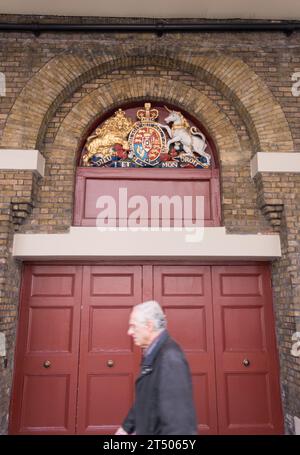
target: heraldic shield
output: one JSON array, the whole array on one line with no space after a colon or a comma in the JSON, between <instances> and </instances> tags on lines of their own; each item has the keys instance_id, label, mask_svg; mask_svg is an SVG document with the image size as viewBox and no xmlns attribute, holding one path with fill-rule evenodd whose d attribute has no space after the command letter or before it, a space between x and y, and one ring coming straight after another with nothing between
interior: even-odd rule
<instances>
[{"instance_id":1,"label":"heraldic shield","mask_svg":"<svg viewBox=\"0 0 300 455\"><path fill-rule=\"evenodd\" d=\"M129 140L130 152L129 157L139 166L157 166L160 162L160 157L166 148L166 135L161 127L154 121L158 116L158 111L155 109L150 110L150 103L145 103L145 110L139 110L137 113L137 117L141 120L136 123L129 135Z\"/></svg>"}]
</instances>

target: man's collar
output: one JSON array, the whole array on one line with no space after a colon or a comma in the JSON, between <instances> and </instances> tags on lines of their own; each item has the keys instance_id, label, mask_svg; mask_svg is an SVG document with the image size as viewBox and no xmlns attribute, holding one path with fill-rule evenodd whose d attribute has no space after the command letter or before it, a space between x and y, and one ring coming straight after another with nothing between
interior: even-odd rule
<instances>
[{"instance_id":1,"label":"man's collar","mask_svg":"<svg viewBox=\"0 0 300 455\"><path fill-rule=\"evenodd\" d=\"M142 361L142 365L152 365L153 362L158 352L162 345L166 340L169 336L168 332L165 328L152 342L146 350L145 350L143 359Z\"/></svg>"}]
</instances>

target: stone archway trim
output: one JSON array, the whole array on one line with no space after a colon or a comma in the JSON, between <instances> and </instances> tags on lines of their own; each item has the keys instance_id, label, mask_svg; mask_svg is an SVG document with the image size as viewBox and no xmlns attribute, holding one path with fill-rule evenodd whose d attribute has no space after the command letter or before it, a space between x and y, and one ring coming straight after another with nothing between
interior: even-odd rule
<instances>
[{"instance_id":1,"label":"stone archway trim","mask_svg":"<svg viewBox=\"0 0 300 455\"><path fill-rule=\"evenodd\" d=\"M174 81L171 88L167 80L160 78L142 77L144 78L129 78L123 79L121 86L118 81L113 82L94 90L79 101L67 115L60 126L54 142L51 148L56 151L61 150L66 157L67 154L74 155L74 151L77 150L90 125L101 115L129 101L150 99L168 102L179 106L183 109L194 114L203 124L211 136L217 148L220 160L238 162L243 152L236 132L234 127L227 117L213 101L201 92L178 81ZM250 159L250 152L245 152L249 154L248 159Z\"/></svg>"},{"instance_id":2,"label":"stone archway trim","mask_svg":"<svg viewBox=\"0 0 300 455\"><path fill-rule=\"evenodd\" d=\"M75 55L61 55L54 58L42 67L38 73L32 77L17 99L8 118L3 134L1 148L36 148L46 122L51 116L63 98L71 94L74 89L104 71L111 70L119 64L126 66L126 62L142 60L144 65L157 58L158 50L152 52L142 58L132 54L138 50L126 51L119 61L106 55L88 58L81 54ZM286 118L280 106L266 85L254 72L250 67L241 60L227 56L217 57L193 57L180 55L161 59L161 64L184 69L201 78L221 91L224 95L233 99L250 132L256 151L292 152L293 148L293 142Z\"/></svg>"}]
</instances>

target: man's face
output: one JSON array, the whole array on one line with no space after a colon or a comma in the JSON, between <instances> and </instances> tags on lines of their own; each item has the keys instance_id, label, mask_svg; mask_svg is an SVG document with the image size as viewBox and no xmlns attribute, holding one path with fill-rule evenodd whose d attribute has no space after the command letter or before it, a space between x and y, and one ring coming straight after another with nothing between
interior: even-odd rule
<instances>
[{"instance_id":1,"label":"man's face","mask_svg":"<svg viewBox=\"0 0 300 455\"><path fill-rule=\"evenodd\" d=\"M135 344L136 345L142 348L146 348L149 344L150 339L151 335L151 329L150 325L146 323L141 321L141 317L137 311L133 310L130 315L129 324L128 335L132 336Z\"/></svg>"}]
</instances>

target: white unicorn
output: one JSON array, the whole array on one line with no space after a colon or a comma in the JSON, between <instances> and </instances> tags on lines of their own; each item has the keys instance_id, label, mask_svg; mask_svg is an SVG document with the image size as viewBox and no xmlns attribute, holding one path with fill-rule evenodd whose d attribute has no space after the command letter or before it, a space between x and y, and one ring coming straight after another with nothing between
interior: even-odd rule
<instances>
[{"instance_id":1,"label":"white unicorn","mask_svg":"<svg viewBox=\"0 0 300 455\"><path fill-rule=\"evenodd\" d=\"M190 156L193 156L193 152L205 157L209 166L211 158L210 154L206 153L205 150L207 146L206 139L204 135L194 127L190 127L189 123L181 113L177 111L171 111L165 105L165 108L171 113L164 119L166 123L174 122L171 128L166 125L159 124L161 127L166 129L170 137L167 143L167 150L169 150L169 145L177 142L181 143L185 153Z\"/></svg>"}]
</instances>

